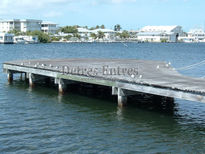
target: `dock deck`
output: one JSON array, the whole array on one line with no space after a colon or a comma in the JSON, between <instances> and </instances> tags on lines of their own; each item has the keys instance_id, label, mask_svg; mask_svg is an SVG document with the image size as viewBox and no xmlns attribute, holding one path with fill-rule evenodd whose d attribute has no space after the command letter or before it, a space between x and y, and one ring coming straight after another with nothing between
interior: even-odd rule
<instances>
[{"instance_id":1,"label":"dock deck","mask_svg":"<svg viewBox=\"0 0 205 154\"><path fill-rule=\"evenodd\" d=\"M179 73L169 64L165 62L155 61L150 61L130 59L43 59L41 60L25 60L6 62L3 65L4 72L8 74L8 78L11 82L14 73L26 73L26 75L29 80L31 87L34 83L34 82L45 77L53 78L55 79L55 83L59 85L59 91L63 92L64 85L69 84L69 82L82 82L106 86L112 87L112 95L118 95L118 105L123 106L126 102L126 96L133 95L138 92L182 99L201 102L205 103L205 80L203 79L184 76Z\"/></svg>"}]
</instances>

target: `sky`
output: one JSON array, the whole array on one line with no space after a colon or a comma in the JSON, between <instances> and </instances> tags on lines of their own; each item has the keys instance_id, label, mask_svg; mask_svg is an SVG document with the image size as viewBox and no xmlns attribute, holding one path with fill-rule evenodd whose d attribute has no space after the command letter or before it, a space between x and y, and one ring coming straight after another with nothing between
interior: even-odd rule
<instances>
[{"instance_id":1,"label":"sky","mask_svg":"<svg viewBox=\"0 0 205 154\"><path fill-rule=\"evenodd\" d=\"M77 25L84 26L86 25L90 27L103 24L108 28L113 28L115 24L120 24L123 29L130 30L136 30L144 26L149 25L178 25L182 26L185 31L194 28L204 28L205 24L205 10L204 8L205 4L205 0L0 0L0 19L39 19L47 21L51 21L56 23L60 26L71 25Z\"/></svg>"}]
</instances>

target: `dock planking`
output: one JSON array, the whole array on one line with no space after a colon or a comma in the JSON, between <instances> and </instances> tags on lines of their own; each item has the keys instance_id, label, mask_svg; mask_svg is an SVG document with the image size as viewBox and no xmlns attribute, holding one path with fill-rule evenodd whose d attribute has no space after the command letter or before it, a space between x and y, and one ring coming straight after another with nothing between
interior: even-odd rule
<instances>
[{"instance_id":1,"label":"dock planking","mask_svg":"<svg viewBox=\"0 0 205 154\"><path fill-rule=\"evenodd\" d=\"M63 93L65 85L69 84L74 81L77 82L82 82L106 86L112 87L112 94L118 96L118 102L119 106L124 106L127 100L127 96L134 95L139 92L167 97L170 97L205 103L205 84L204 79L188 77L183 75L178 72L169 64L165 62L158 61L129 59L81 59L76 58L72 59L50 59L24 60L5 62L3 65L4 72L8 74L8 80L12 82L13 74L18 73L26 73L26 76L29 80L30 85L33 86L37 81L48 77L50 78L54 78L55 83L58 84L59 92Z\"/></svg>"}]
</instances>

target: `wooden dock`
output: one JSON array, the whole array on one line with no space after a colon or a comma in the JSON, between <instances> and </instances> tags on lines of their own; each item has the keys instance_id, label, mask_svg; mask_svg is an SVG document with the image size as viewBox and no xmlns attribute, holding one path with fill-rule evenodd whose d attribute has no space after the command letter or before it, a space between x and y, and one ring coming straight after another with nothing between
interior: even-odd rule
<instances>
[{"instance_id":1,"label":"wooden dock","mask_svg":"<svg viewBox=\"0 0 205 154\"><path fill-rule=\"evenodd\" d=\"M184 76L179 73L169 64L164 62L156 61L151 61L128 59L43 59L41 60L25 60L6 62L3 65L4 72L8 74L8 80L11 82L15 73L25 73L26 77L29 81L30 86L34 86L35 82L49 78L53 78L55 83L58 84L59 92L63 93L65 87L73 82L81 82L105 86L112 87L112 94L118 96L118 105L122 106L126 105L127 100L127 96L131 95L135 95L140 92L142 93L158 95L160 96L176 98L205 103L205 79L193 78Z\"/></svg>"}]
</instances>

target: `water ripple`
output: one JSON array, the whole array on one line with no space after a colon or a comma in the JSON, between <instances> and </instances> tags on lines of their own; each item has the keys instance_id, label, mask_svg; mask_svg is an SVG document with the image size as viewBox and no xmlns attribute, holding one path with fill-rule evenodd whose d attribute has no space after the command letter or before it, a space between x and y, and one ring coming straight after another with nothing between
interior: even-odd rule
<instances>
[{"instance_id":1,"label":"water ripple","mask_svg":"<svg viewBox=\"0 0 205 154\"><path fill-rule=\"evenodd\" d=\"M1 69L0 74L0 145L1 153L11 152L16 153L205 153L205 105L201 103L191 102L180 100L176 100L176 112L170 115L138 108L128 107L124 109L117 108L115 102L110 102L106 100L93 99L75 94L69 94L60 98L58 97L56 89L44 87L38 87L30 91L28 85L22 82L17 81L10 85L7 82L6 75L3 74ZM129 58L171 61L175 67L179 67L199 61L205 58L205 52L201 52L205 49L205 44L148 44L144 43L140 44L132 43L128 44L129 48L122 48L121 44L116 43L102 44L94 43L92 44L87 43L83 44L54 44L0 45L0 62L19 59L48 58L83 57L110 58ZM186 74L192 76L196 74L205 76L202 69L198 69L193 72L183 72Z\"/></svg>"}]
</instances>

